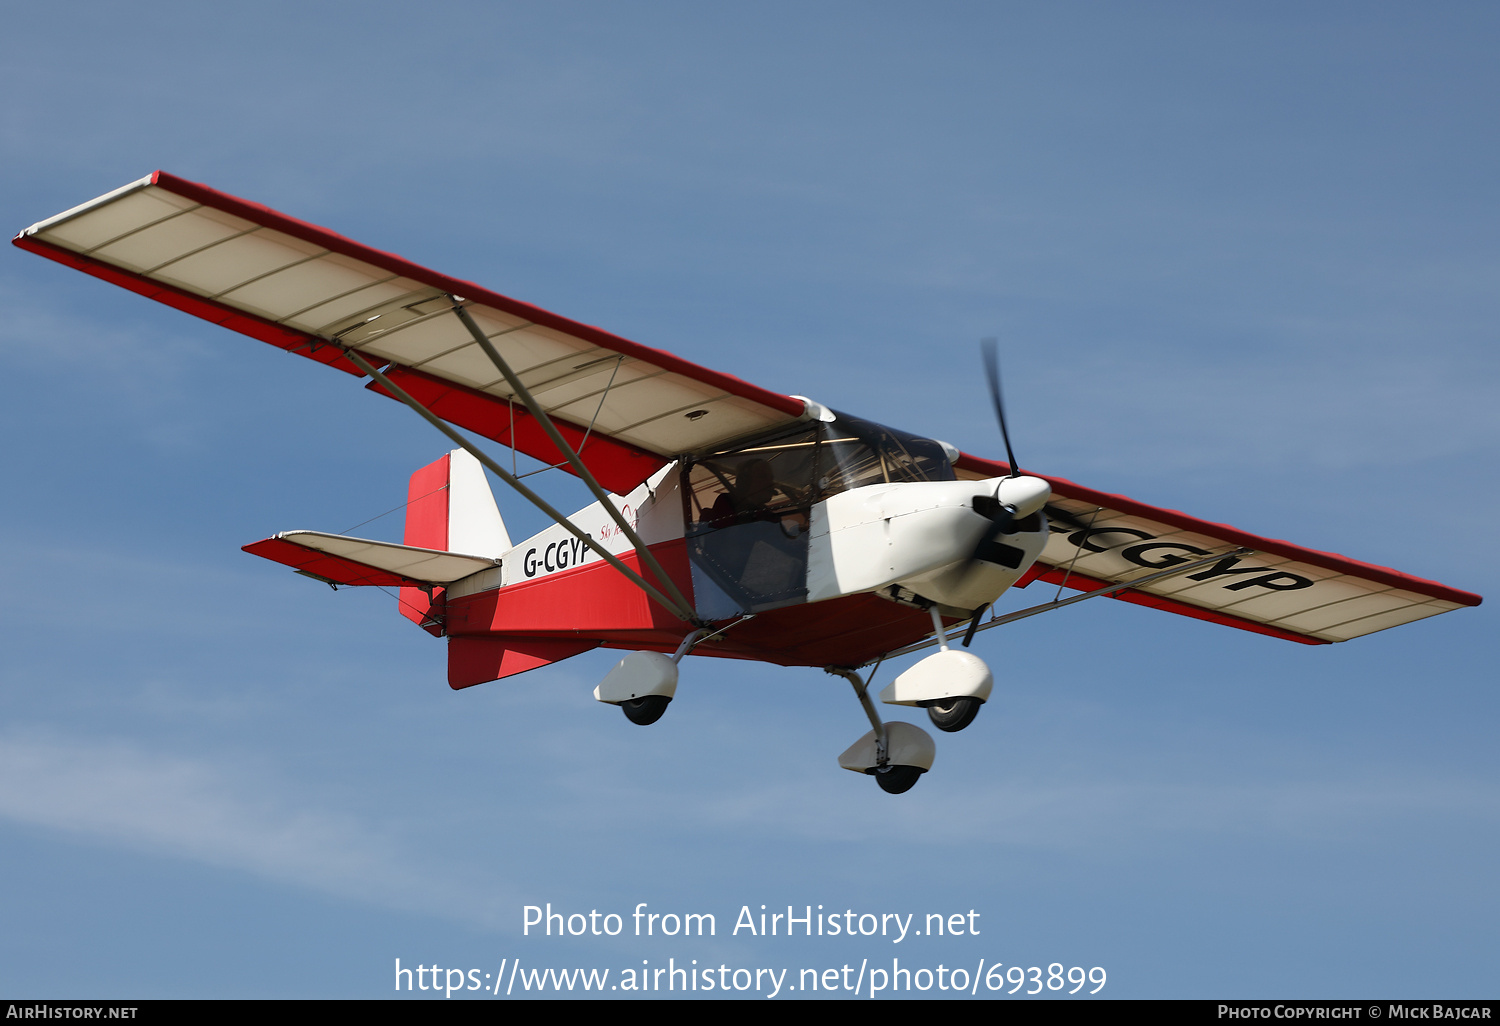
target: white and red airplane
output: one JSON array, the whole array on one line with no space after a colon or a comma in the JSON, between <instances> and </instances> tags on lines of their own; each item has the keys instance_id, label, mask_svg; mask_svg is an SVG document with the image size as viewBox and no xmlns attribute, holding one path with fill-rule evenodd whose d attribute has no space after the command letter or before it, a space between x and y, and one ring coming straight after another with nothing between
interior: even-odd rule
<instances>
[{"instance_id":1,"label":"white and red airplane","mask_svg":"<svg viewBox=\"0 0 1500 1026\"><path fill-rule=\"evenodd\" d=\"M1258 536L1054 478L1020 473L1006 441L1009 463L973 457L941 442L837 412L807 398L778 394L425 268L244 200L159 172L31 226L14 239L15 245L360 379L374 392L402 401L447 434L458 447L412 475L402 545L311 531L287 531L244 548L333 585L400 587L400 613L447 642L449 686L463 688L534 669L601 646L630 650L594 692L639 724L655 722L676 692L679 662L687 653L825 668L850 680L873 728L839 758L845 768L872 775L887 792L905 792L933 763L934 741L913 723L881 721L860 668L927 646L940 649L894 679L878 696L886 703L925 707L935 727L950 732L968 726L992 689L991 672L967 647L976 632L1090 597L1111 597L1303 644L1342 641L1482 601L1479 596L1384 568ZM579 477L597 501L569 517L559 513L454 428L462 428ZM490 490L485 468L547 513L554 526L512 544ZM1004 592L1039 580L1082 593L986 620L984 614ZM990 382L1004 431L993 358Z\"/></svg>"}]
</instances>

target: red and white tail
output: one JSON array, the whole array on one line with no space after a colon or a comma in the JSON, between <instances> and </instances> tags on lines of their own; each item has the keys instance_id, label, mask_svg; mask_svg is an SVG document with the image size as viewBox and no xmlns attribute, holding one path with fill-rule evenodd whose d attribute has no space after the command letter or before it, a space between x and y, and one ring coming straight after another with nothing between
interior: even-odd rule
<instances>
[{"instance_id":1,"label":"red and white tail","mask_svg":"<svg viewBox=\"0 0 1500 1026\"><path fill-rule=\"evenodd\" d=\"M464 449L456 449L417 471L410 477L403 542L409 546L498 558L508 553L512 545L480 462ZM420 588L402 587L400 605L402 615L425 627L442 611L441 589L435 589L432 599Z\"/></svg>"}]
</instances>

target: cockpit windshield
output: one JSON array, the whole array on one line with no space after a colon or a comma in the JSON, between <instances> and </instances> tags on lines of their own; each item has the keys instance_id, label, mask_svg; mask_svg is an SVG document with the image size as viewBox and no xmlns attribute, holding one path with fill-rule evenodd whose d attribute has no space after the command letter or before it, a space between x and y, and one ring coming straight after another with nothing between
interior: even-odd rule
<instances>
[{"instance_id":1,"label":"cockpit windshield","mask_svg":"<svg viewBox=\"0 0 1500 1026\"><path fill-rule=\"evenodd\" d=\"M867 485L884 483L954 480L954 472L940 443L837 412L833 423L815 423L778 436L759 439L735 449L704 456L688 463L688 524L710 527L799 516L804 530L811 505L834 494Z\"/></svg>"}]
</instances>

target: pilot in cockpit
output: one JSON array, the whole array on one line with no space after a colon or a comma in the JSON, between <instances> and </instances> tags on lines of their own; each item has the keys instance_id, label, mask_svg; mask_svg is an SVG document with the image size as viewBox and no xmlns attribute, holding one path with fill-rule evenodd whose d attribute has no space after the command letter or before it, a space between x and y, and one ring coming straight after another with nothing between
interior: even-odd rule
<instances>
[{"instance_id":1,"label":"pilot in cockpit","mask_svg":"<svg viewBox=\"0 0 1500 1026\"><path fill-rule=\"evenodd\" d=\"M796 498L776 482L771 464L765 459L754 458L744 461L739 467L734 485L721 495L703 517L703 521L717 528L756 522L779 523L787 537L795 537L807 529L806 516L801 511L772 509L772 503L778 492L794 503Z\"/></svg>"}]
</instances>

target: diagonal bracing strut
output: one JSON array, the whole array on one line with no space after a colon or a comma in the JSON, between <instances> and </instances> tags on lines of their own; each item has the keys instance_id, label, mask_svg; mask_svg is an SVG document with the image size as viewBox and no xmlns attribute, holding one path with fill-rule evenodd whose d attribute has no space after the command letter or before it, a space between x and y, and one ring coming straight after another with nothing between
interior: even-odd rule
<instances>
[{"instance_id":1,"label":"diagonal bracing strut","mask_svg":"<svg viewBox=\"0 0 1500 1026\"><path fill-rule=\"evenodd\" d=\"M1116 583L1062 600L1055 600L1002 615L980 625L959 626L946 634L938 630L933 637L885 654L882 658L896 657L946 642L967 635L970 639L974 633L1093 598L1112 594L1183 574L1229 557L1241 557L1253 554L1254 550L1247 548L1239 548L1231 552L1214 554L1135 579Z\"/></svg>"},{"instance_id":2,"label":"diagonal bracing strut","mask_svg":"<svg viewBox=\"0 0 1500 1026\"><path fill-rule=\"evenodd\" d=\"M697 619L689 605L669 598L621 561L590 535L584 532L539 496L384 375L354 348L336 343L330 343L338 346L350 360L373 379L476 458L489 470L554 521L586 545L645 592L653 600L685 622L697 624Z\"/></svg>"},{"instance_id":3,"label":"diagonal bracing strut","mask_svg":"<svg viewBox=\"0 0 1500 1026\"><path fill-rule=\"evenodd\" d=\"M473 319L459 298L450 294L454 312L489 359L502 374L513 393L522 399L530 413L542 427L551 441L567 459L574 472L584 483L629 540L642 562L643 568L647 567L681 608L689 610L691 606L673 581L572 448L564 439L546 412Z\"/></svg>"}]
</instances>

